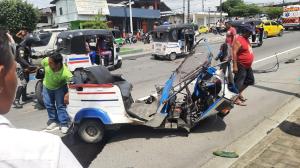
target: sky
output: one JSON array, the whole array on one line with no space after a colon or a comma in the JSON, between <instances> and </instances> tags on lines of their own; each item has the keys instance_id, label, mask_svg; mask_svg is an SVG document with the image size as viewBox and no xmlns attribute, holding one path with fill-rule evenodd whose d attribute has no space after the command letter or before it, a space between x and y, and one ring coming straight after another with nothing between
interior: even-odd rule
<instances>
[{"instance_id":1,"label":"sky","mask_svg":"<svg viewBox=\"0 0 300 168\"><path fill-rule=\"evenodd\" d=\"M167 5L171 7L171 9L174 9L179 12L182 8L183 4L182 5L183 0L161 0L167 3ZM39 8L47 7L51 4L49 3L53 0L26 0L26 1L31 3L38 7ZM201 0L191 0L191 11L201 11L202 9L202 5ZM220 0L205 0L205 10L208 10L208 6L209 7L213 10L215 9L215 5L216 7L220 2ZM245 0L245 2L250 3L263 3L276 2L274 3L282 2L282 0ZM299 0L285 0L285 2L290 2L297 1Z\"/></svg>"}]
</instances>

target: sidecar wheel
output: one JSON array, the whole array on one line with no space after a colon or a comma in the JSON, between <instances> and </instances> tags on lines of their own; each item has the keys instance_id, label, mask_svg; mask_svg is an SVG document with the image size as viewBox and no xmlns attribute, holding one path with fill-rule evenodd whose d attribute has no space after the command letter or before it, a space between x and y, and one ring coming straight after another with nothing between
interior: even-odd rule
<instances>
[{"instance_id":1,"label":"sidecar wheel","mask_svg":"<svg viewBox=\"0 0 300 168\"><path fill-rule=\"evenodd\" d=\"M41 80L37 81L37 82L35 86L35 93L37 100L38 104L42 106L43 108L44 106L44 102L42 93L43 89L43 82L44 81Z\"/></svg>"},{"instance_id":2,"label":"sidecar wheel","mask_svg":"<svg viewBox=\"0 0 300 168\"><path fill-rule=\"evenodd\" d=\"M169 56L169 60L172 61L173 61L177 58L177 54L175 53L171 53Z\"/></svg>"},{"instance_id":3,"label":"sidecar wheel","mask_svg":"<svg viewBox=\"0 0 300 168\"><path fill-rule=\"evenodd\" d=\"M89 119L81 122L78 129L78 134L82 140L86 142L87 143L97 143L102 141L104 136L104 126L100 120L95 120Z\"/></svg>"}]
</instances>

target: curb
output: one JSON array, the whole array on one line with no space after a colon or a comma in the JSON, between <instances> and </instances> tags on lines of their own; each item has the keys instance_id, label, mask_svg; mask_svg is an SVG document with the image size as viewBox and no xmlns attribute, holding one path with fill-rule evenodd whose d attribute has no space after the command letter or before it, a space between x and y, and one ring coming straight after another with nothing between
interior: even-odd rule
<instances>
[{"instance_id":1,"label":"curb","mask_svg":"<svg viewBox=\"0 0 300 168\"><path fill-rule=\"evenodd\" d=\"M297 112L298 114L300 110L299 108L298 110L294 111L286 120L279 124L279 126L269 131L270 133L260 141L244 155L237 160L230 168L235 168L246 167L250 165L257 159L267 150L274 145L274 142L283 137L287 137L282 129L278 127L285 127L285 129L290 130L291 128L292 127L282 124L286 121L290 121L295 119L293 117L297 116Z\"/></svg>"},{"instance_id":2,"label":"curb","mask_svg":"<svg viewBox=\"0 0 300 168\"><path fill-rule=\"evenodd\" d=\"M123 60L130 60L140 58L149 56L150 53L151 55L152 51L148 51L146 52L139 53L133 54L123 55L119 55L121 56Z\"/></svg>"},{"instance_id":3,"label":"curb","mask_svg":"<svg viewBox=\"0 0 300 168\"><path fill-rule=\"evenodd\" d=\"M121 51L120 54L120 56L125 55L133 54L143 52L143 49L132 49L125 51Z\"/></svg>"},{"instance_id":4,"label":"curb","mask_svg":"<svg viewBox=\"0 0 300 168\"><path fill-rule=\"evenodd\" d=\"M250 131L246 133L222 149L227 149L231 151L235 151L240 154L240 158L246 153L263 139L267 135L270 130L275 128L281 123L285 120L300 107L300 99L296 96L300 94L297 94L290 98L285 104L278 108L272 116L268 118L267 117ZM218 168L222 168L231 167L234 163L238 161L239 158L235 159L232 159L217 157L214 156L204 164L199 166L199 167L204 168L212 168L210 167Z\"/></svg>"}]
</instances>

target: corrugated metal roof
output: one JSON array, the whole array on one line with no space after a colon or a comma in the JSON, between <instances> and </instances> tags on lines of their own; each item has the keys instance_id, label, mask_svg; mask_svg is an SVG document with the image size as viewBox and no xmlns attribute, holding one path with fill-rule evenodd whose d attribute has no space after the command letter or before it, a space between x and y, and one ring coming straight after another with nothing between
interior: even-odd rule
<instances>
[{"instance_id":1,"label":"corrugated metal roof","mask_svg":"<svg viewBox=\"0 0 300 168\"><path fill-rule=\"evenodd\" d=\"M142 9L136 8L132 8L132 16L136 18L146 18L153 19L160 18L160 11L158 10ZM119 7L115 7L109 6L109 8L110 16L115 17L129 17L129 8Z\"/></svg>"}]
</instances>

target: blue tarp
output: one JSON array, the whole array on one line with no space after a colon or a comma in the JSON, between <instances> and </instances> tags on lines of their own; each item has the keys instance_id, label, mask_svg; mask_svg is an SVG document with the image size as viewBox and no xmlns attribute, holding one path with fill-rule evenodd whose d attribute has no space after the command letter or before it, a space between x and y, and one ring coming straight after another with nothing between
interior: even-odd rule
<instances>
[{"instance_id":1,"label":"blue tarp","mask_svg":"<svg viewBox=\"0 0 300 168\"><path fill-rule=\"evenodd\" d=\"M144 18L153 19L160 18L160 11L158 10L142 9L136 8L132 8L132 16L135 18ZM129 17L129 8L121 7L113 7L109 6L109 10L111 18L112 17Z\"/></svg>"}]
</instances>

